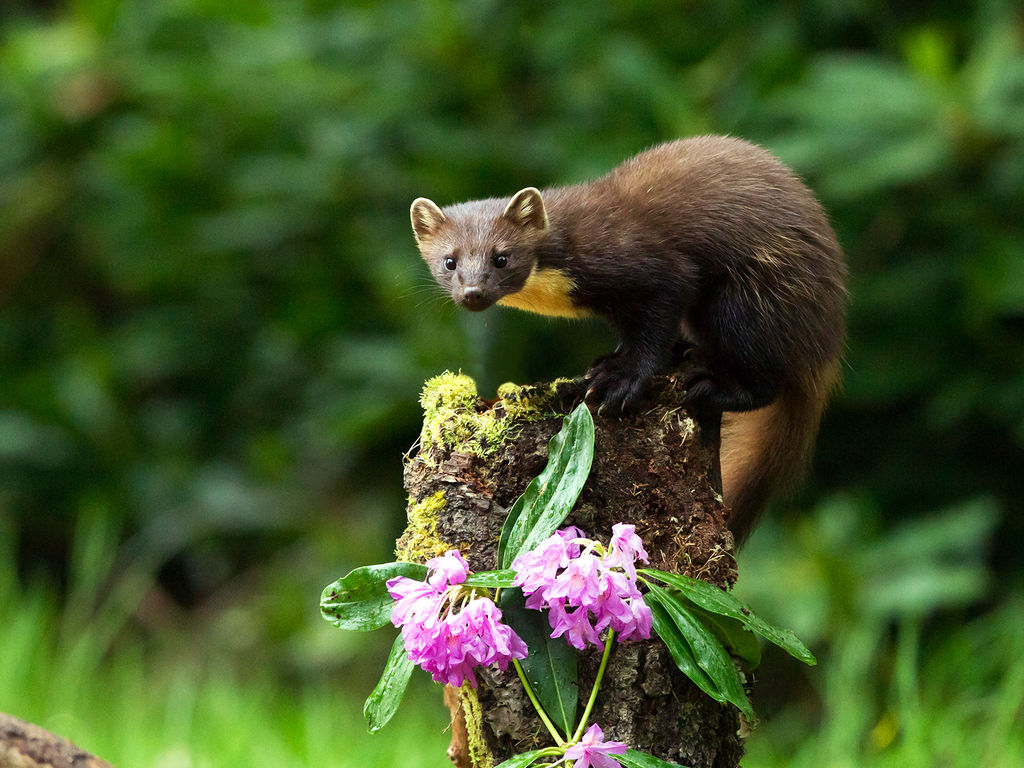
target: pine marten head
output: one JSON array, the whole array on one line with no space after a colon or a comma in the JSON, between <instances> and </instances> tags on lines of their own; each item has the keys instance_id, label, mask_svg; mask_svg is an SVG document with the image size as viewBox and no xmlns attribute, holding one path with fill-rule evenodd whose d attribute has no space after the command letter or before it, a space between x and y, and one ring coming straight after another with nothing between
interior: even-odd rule
<instances>
[{"instance_id":1,"label":"pine marten head","mask_svg":"<svg viewBox=\"0 0 1024 768\"><path fill-rule=\"evenodd\" d=\"M548 219L540 192L533 187L520 190L506 205L504 200L490 199L454 205L443 210L427 198L417 198L410 210L413 230L422 256L439 284L446 289L457 304L473 311L484 310L503 298L522 289L536 264L535 249L547 233Z\"/></svg>"}]
</instances>

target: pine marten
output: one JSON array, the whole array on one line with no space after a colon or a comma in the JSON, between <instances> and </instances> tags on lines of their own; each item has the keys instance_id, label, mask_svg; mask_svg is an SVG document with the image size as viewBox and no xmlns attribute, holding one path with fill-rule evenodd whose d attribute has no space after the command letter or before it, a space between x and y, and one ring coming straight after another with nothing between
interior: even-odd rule
<instances>
[{"instance_id":1,"label":"pine marten","mask_svg":"<svg viewBox=\"0 0 1024 768\"><path fill-rule=\"evenodd\" d=\"M605 410L629 409L641 402L649 377L670 367L683 350L693 364L685 372L686 398L693 406L724 411L721 460L724 500L731 509L730 527L738 544L748 536L769 497L801 477L827 400L836 385L844 340L845 266L835 234L814 195L785 165L763 149L734 137L706 136L663 143L636 156L594 181L540 191L529 186L508 199L486 199L440 208L427 198L416 199L411 208L412 227L421 253L435 277L457 304L477 312L496 304L558 317L604 316L618 333L620 345L590 368L588 398L601 402Z\"/></svg>"}]
</instances>

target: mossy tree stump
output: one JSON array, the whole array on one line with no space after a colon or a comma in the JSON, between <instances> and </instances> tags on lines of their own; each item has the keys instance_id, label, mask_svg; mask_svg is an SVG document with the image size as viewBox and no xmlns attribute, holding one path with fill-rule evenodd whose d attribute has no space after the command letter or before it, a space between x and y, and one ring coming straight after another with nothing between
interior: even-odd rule
<instances>
[{"instance_id":1,"label":"mossy tree stump","mask_svg":"<svg viewBox=\"0 0 1024 768\"><path fill-rule=\"evenodd\" d=\"M562 420L583 398L583 381L564 381L545 386L519 387L504 385L492 403L479 398L471 378L446 373L426 383L422 400L426 416L417 454L405 464L405 486L409 494L409 527L398 543L398 559L422 562L453 547L460 549L476 572L496 568L496 543L508 509L546 464L548 440L561 428ZM595 455L589 479L566 524L577 524L587 535L607 541L614 522L634 523L651 557L651 567L699 578L727 589L736 579L732 537L726 526L727 511L711 479L717 471L717 444L701 440L699 427L682 404L682 386L674 376L656 379L648 410L626 418L595 415ZM693 768L736 768L742 753L738 710L711 700L678 671L663 644L656 637L649 642L618 644L612 656L591 721L600 724L607 738L624 741L632 747ZM487 768L518 752L546 745L549 738L511 669L504 673L481 669L479 689L446 690L455 723L449 757L461 768ZM587 698L600 661L599 652L580 654L579 697Z\"/></svg>"}]
</instances>

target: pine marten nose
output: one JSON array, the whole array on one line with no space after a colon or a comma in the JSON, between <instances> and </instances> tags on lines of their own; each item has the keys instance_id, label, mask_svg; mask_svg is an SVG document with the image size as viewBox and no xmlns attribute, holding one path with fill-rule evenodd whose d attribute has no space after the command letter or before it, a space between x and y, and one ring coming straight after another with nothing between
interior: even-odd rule
<instances>
[{"instance_id":1,"label":"pine marten nose","mask_svg":"<svg viewBox=\"0 0 1024 768\"><path fill-rule=\"evenodd\" d=\"M464 286L462 292L462 305L471 310L477 311L485 309L490 306L490 302L488 302L482 289L478 286Z\"/></svg>"}]
</instances>

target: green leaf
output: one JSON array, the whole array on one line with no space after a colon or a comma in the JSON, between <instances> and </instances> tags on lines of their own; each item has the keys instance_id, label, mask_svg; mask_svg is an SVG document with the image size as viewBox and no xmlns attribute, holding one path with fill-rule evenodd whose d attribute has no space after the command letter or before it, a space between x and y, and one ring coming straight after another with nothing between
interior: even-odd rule
<instances>
[{"instance_id":1,"label":"green leaf","mask_svg":"<svg viewBox=\"0 0 1024 768\"><path fill-rule=\"evenodd\" d=\"M426 579L427 568L420 564L404 562L394 562L386 564L374 565L357 568L324 589L321 598L321 612L324 618L340 629L369 631L381 627L390 621L394 601L387 591L386 582L393 577L404 576L419 580Z\"/></svg>"},{"instance_id":2,"label":"green leaf","mask_svg":"<svg viewBox=\"0 0 1024 768\"><path fill-rule=\"evenodd\" d=\"M715 636L732 656L744 662L746 670L754 670L759 666L762 656L761 648L756 635L747 629L743 623L736 619L707 611L688 600L687 607Z\"/></svg>"},{"instance_id":3,"label":"green leaf","mask_svg":"<svg viewBox=\"0 0 1024 768\"><path fill-rule=\"evenodd\" d=\"M515 574L514 570L509 569L504 570L487 571L471 574L464 583L465 586L474 587L481 587L490 589L503 588L510 588Z\"/></svg>"},{"instance_id":4,"label":"green leaf","mask_svg":"<svg viewBox=\"0 0 1024 768\"><path fill-rule=\"evenodd\" d=\"M685 768L679 764L663 760L657 757L641 751L628 749L624 755L615 755L614 758L622 764L626 768Z\"/></svg>"},{"instance_id":5,"label":"green leaf","mask_svg":"<svg viewBox=\"0 0 1024 768\"><path fill-rule=\"evenodd\" d=\"M500 566L510 566L512 561L516 558L506 556L510 536L513 528L518 521L523 508L523 499L537 481L536 477L528 486L526 490L513 504L508 512L500 532L497 550L497 564ZM550 441L549 443L549 457L550 455Z\"/></svg>"},{"instance_id":6,"label":"green leaf","mask_svg":"<svg viewBox=\"0 0 1024 768\"><path fill-rule=\"evenodd\" d=\"M394 715L403 697L415 665L409 660L404 644L403 636L399 634L395 640L384 670L377 685L365 701L363 711L371 734L379 731Z\"/></svg>"},{"instance_id":7,"label":"green leaf","mask_svg":"<svg viewBox=\"0 0 1024 768\"><path fill-rule=\"evenodd\" d=\"M645 598L652 612L652 628L665 644L678 668L699 688L709 696L720 703L727 703L727 699L704 670L699 667L687 642L660 601L660 596L650 591Z\"/></svg>"},{"instance_id":8,"label":"green leaf","mask_svg":"<svg viewBox=\"0 0 1024 768\"><path fill-rule=\"evenodd\" d=\"M640 572L646 576L656 579L675 588L696 605L712 613L730 617L739 621L751 631L763 637L802 661L810 665L816 664L816 659L809 649L789 630L785 630L772 626L752 613L746 605L732 594L706 582L677 574L673 574L651 569L645 569Z\"/></svg>"},{"instance_id":9,"label":"green leaf","mask_svg":"<svg viewBox=\"0 0 1024 768\"><path fill-rule=\"evenodd\" d=\"M681 635L687 642L699 667L706 672L726 700L738 707L749 720L754 721L754 713L743 687L739 674L730 657L722 645L708 629L689 611L684 603L671 593L653 584L648 584L649 594L654 594Z\"/></svg>"},{"instance_id":10,"label":"green leaf","mask_svg":"<svg viewBox=\"0 0 1024 768\"><path fill-rule=\"evenodd\" d=\"M498 563L506 569L520 553L528 551L553 534L569 514L585 483L592 464L594 441L594 427L592 417L585 403L581 403L564 420L562 429L548 441L548 463L542 472L532 480L524 492L510 509L499 538Z\"/></svg>"},{"instance_id":11,"label":"green leaf","mask_svg":"<svg viewBox=\"0 0 1024 768\"><path fill-rule=\"evenodd\" d=\"M551 753L549 749L540 749L516 755L502 762L495 768L525 768L531 765L544 756Z\"/></svg>"},{"instance_id":12,"label":"green leaf","mask_svg":"<svg viewBox=\"0 0 1024 768\"><path fill-rule=\"evenodd\" d=\"M551 629L545 613L526 608L521 592L514 590L502 593L500 601L504 619L523 640L529 649L529 656L520 662L528 680L541 705L552 721L567 734L571 733L575 722L578 700L578 653L562 638L550 638Z\"/></svg>"}]
</instances>

